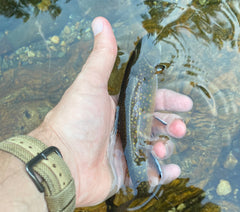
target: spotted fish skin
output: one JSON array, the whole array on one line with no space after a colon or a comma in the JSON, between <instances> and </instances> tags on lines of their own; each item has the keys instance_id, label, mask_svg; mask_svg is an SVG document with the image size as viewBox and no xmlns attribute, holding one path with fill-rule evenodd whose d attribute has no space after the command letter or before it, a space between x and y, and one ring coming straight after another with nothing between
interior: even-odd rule
<instances>
[{"instance_id":1,"label":"spotted fish skin","mask_svg":"<svg viewBox=\"0 0 240 212\"><path fill-rule=\"evenodd\" d=\"M119 116L118 129L122 142L125 156L127 163L130 178L133 184L133 188L136 196L139 197L150 195L149 190L150 186L147 172L150 152L149 147L146 143L151 134L152 119L152 115L154 111L155 101L155 94L157 87L157 76L155 68L159 63L160 49L156 44L154 36L146 35L139 41L128 62L121 88L119 99Z\"/></svg>"}]
</instances>

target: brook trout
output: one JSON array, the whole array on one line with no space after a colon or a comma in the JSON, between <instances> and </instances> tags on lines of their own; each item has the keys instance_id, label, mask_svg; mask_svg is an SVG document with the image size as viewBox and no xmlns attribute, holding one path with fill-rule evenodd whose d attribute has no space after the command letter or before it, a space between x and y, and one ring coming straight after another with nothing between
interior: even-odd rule
<instances>
[{"instance_id":1,"label":"brook trout","mask_svg":"<svg viewBox=\"0 0 240 212\"><path fill-rule=\"evenodd\" d=\"M119 115L118 128L122 142L129 173L133 186L136 197L143 197L150 196L148 200L141 205L133 208L128 208L128 210L136 210L146 205L156 194L160 188L160 184L153 192L149 192L150 188L149 179L147 171L149 166L150 165L155 167L160 177L162 176L162 173L160 165L156 157L151 152L151 146L147 143L151 136L151 132L154 108L155 104L155 93L157 89L157 69L159 64L160 48L155 39L155 36L149 35L145 35L138 43L135 49L132 53L126 68L119 97Z\"/></svg>"}]
</instances>

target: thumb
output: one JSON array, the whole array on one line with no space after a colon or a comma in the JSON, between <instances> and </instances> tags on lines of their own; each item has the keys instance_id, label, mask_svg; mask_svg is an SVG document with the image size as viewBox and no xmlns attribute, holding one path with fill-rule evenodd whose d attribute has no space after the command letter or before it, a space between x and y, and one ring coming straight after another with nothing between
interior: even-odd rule
<instances>
[{"instance_id":1,"label":"thumb","mask_svg":"<svg viewBox=\"0 0 240 212\"><path fill-rule=\"evenodd\" d=\"M110 24L104 17L98 17L93 20L92 25L94 36L94 45L93 49L84 66L81 73L82 77L87 80L91 84L96 87L107 87L108 81L109 78L114 65L117 53L117 43Z\"/></svg>"}]
</instances>

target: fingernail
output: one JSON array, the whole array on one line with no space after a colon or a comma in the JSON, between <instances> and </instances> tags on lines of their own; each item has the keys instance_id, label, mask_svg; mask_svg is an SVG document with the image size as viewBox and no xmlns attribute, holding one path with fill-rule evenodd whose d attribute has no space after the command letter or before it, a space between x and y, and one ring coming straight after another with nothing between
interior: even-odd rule
<instances>
[{"instance_id":1,"label":"fingernail","mask_svg":"<svg viewBox=\"0 0 240 212\"><path fill-rule=\"evenodd\" d=\"M102 32L103 28L103 24L102 20L98 19L95 19L92 24L92 28L94 35L95 36L100 33Z\"/></svg>"}]
</instances>

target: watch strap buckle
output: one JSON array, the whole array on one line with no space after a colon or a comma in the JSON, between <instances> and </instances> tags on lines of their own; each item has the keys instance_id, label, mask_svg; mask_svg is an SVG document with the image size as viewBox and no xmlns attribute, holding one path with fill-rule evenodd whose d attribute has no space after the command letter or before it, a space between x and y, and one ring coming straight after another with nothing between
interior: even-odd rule
<instances>
[{"instance_id":1,"label":"watch strap buckle","mask_svg":"<svg viewBox=\"0 0 240 212\"><path fill-rule=\"evenodd\" d=\"M51 146L47 148L40 153L29 161L29 162L26 163L26 167L25 167L28 174L40 192L43 193L45 189L38 179L33 169L33 168L35 165L43 160L47 160L47 156L54 152L61 157L63 156L61 154L57 147Z\"/></svg>"}]
</instances>

